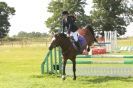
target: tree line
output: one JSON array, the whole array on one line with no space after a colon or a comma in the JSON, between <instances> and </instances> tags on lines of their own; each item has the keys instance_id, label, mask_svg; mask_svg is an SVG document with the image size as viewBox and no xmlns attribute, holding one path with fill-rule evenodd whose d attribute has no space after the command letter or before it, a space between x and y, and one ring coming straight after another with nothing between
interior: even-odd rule
<instances>
[{"instance_id":1,"label":"tree line","mask_svg":"<svg viewBox=\"0 0 133 88\"><path fill-rule=\"evenodd\" d=\"M107 31L112 31L116 30L119 36L125 34L126 30L126 28L132 21L133 23L133 1L131 0L93 0L93 5L92 9L90 13L90 15L86 15L84 9L87 2L86 0L52 0L49 5L48 8L48 12L52 13L52 16L47 19L46 23L47 27L51 29L51 31L56 31L54 30L62 29L62 27L60 23L61 19L62 19L61 14L62 11L66 10L70 12L70 14L75 15L76 15L77 19L76 24L80 27L85 26L87 24L91 24L95 31L102 31L100 32ZM88 9L90 9L89 7Z\"/></svg>"},{"instance_id":2,"label":"tree line","mask_svg":"<svg viewBox=\"0 0 133 88\"><path fill-rule=\"evenodd\" d=\"M29 42L31 41L34 42L32 41L37 42L43 42L41 41L46 42L50 39L48 38L51 38L49 34L45 33L36 32L32 32L28 33L23 31L20 31L17 35L13 35L12 37L7 36L3 38L2 39L0 43L1 45L3 41L4 42L14 42L21 41L19 42L25 41Z\"/></svg>"},{"instance_id":3,"label":"tree line","mask_svg":"<svg viewBox=\"0 0 133 88\"><path fill-rule=\"evenodd\" d=\"M21 30L18 34L13 36L15 39L15 37L20 38L39 38L48 37L50 35L46 33L35 32L31 32L29 33L22 31Z\"/></svg>"}]
</instances>

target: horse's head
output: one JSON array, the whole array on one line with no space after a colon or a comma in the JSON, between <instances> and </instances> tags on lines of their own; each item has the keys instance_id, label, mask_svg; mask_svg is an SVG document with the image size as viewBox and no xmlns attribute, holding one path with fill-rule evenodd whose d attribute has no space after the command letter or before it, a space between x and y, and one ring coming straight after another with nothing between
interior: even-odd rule
<instances>
[{"instance_id":1,"label":"horse's head","mask_svg":"<svg viewBox=\"0 0 133 88\"><path fill-rule=\"evenodd\" d=\"M61 45L65 38L67 38L65 34L61 33L57 33L59 34L55 34L52 39L51 43L49 47L49 50L53 50L52 49Z\"/></svg>"}]
</instances>

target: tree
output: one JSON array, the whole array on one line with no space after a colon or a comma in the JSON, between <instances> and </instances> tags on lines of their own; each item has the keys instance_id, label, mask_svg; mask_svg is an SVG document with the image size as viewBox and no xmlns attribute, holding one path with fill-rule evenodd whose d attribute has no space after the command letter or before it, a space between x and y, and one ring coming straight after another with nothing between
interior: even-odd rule
<instances>
[{"instance_id":1,"label":"tree","mask_svg":"<svg viewBox=\"0 0 133 88\"><path fill-rule=\"evenodd\" d=\"M9 22L10 16L14 15L15 13L15 9L13 7L9 7L5 2L0 2L0 38L2 38L6 36L7 36L7 35L9 31L9 27L11 26Z\"/></svg>"},{"instance_id":2,"label":"tree","mask_svg":"<svg viewBox=\"0 0 133 88\"><path fill-rule=\"evenodd\" d=\"M86 19L86 15L83 13L85 13L84 8L86 4L86 0L52 0L49 5L48 8L48 12L52 13L52 16L51 17L47 19L46 24L48 28L51 28L51 31L56 31L56 30L61 28L61 22L60 24L61 20L61 12L65 10L68 10L71 15L76 14L76 15L78 19L76 22L78 26L84 25L89 21L84 19Z\"/></svg>"},{"instance_id":3,"label":"tree","mask_svg":"<svg viewBox=\"0 0 133 88\"><path fill-rule=\"evenodd\" d=\"M128 0L93 0L94 6L93 5L93 10L91 11L91 15L92 23L94 26L96 30L109 31L117 30L118 34L121 35L125 34L126 30L126 26L130 24L129 23L133 21L133 2L132 0L129 4Z\"/></svg>"},{"instance_id":4,"label":"tree","mask_svg":"<svg viewBox=\"0 0 133 88\"><path fill-rule=\"evenodd\" d=\"M28 33L23 31L20 31L17 36L18 37L27 37L28 35Z\"/></svg>"}]
</instances>

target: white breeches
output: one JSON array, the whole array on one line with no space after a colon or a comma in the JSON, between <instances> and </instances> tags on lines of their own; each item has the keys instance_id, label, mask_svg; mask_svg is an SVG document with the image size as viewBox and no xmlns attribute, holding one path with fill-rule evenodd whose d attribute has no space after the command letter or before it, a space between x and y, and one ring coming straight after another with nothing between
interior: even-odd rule
<instances>
[{"instance_id":1,"label":"white breeches","mask_svg":"<svg viewBox=\"0 0 133 88\"><path fill-rule=\"evenodd\" d=\"M72 32L71 31L70 36L74 36L73 37L76 42L78 41L78 32Z\"/></svg>"}]
</instances>

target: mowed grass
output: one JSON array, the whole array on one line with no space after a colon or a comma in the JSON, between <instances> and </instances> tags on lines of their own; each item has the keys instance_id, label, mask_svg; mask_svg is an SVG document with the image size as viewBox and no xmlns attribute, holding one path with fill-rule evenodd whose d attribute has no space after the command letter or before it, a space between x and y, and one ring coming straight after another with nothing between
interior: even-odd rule
<instances>
[{"instance_id":1,"label":"mowed grass","mask_svg":"<svg viewBox=\"0 0 133 88\"><path fill-rule=\"evenodd\" d=\"M131 77L77 77L77 81L73 81L71 77L66 77L68 78L64 81L62 81L59 75L41 75L40 70L40 65L43 60L43 58L46 54L47 52L47 48L39 46L36 46L32 47L0 47L0 88L132 88L133 86L133 78Z\"/></svg>"},{"instance_id":2,"label":"mowed grass","mask_svg":"<svg viewBox=\"0 0 133 88\"><path fill-rule=\"evenodd\" d=\"M133 37L130 37L126 39L118 39L117 44L118 42L117 46L119 47L120 46L133 46Z\"/></svg>"}]
</instances>

